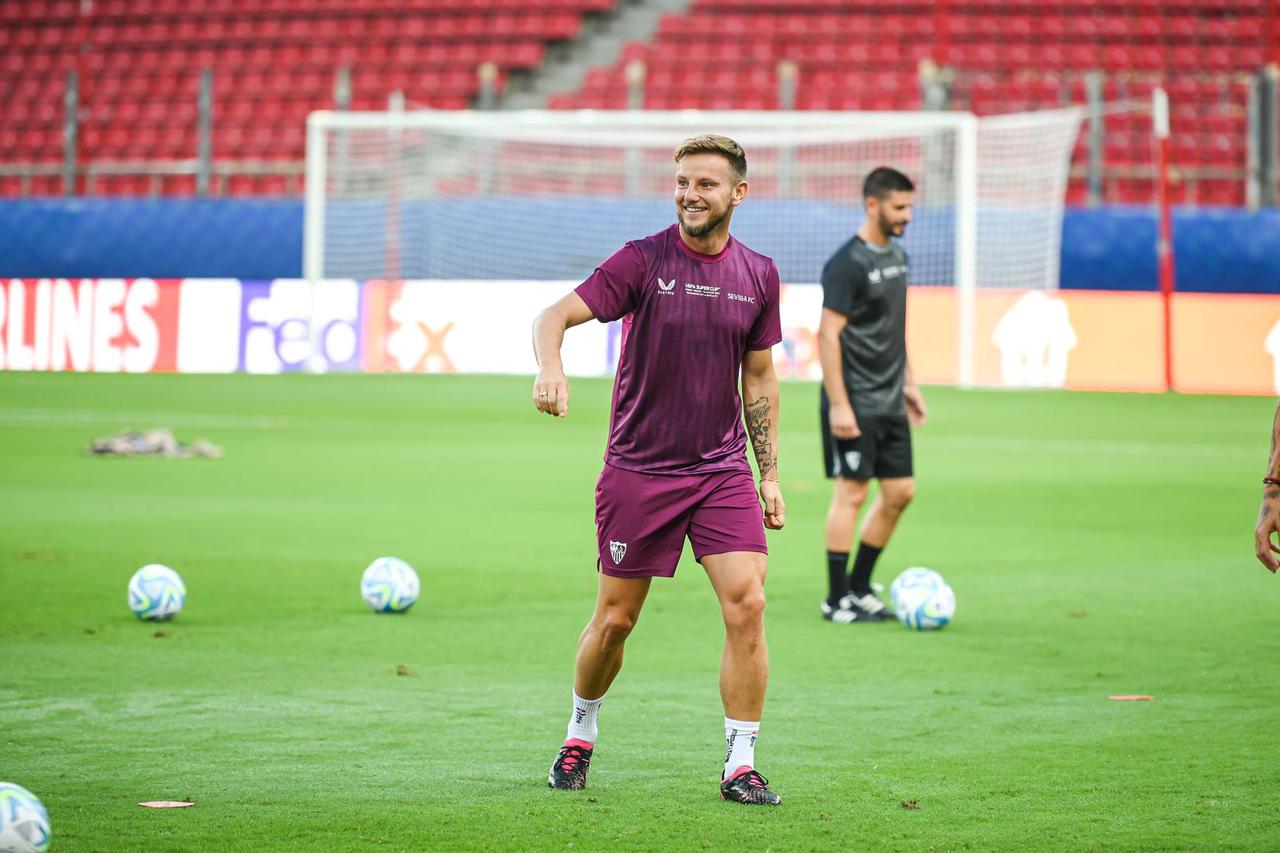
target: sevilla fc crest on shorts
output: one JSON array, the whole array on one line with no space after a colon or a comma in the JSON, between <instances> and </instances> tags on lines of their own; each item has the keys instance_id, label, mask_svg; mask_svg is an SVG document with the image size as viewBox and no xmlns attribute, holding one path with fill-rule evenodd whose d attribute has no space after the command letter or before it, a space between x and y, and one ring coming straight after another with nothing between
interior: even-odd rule
<instances>
[{"instance_id":1,"label":"sevilla fc crest on shorts","mask_svg":"<svg viewBox=\"0 0 1280 853\"><path fill-rule=\"evenodd\" d=\"M625 556L627 548L627 542L609 541L610 553L616 566L620 564Z\"/></svg>"}]
</instances>

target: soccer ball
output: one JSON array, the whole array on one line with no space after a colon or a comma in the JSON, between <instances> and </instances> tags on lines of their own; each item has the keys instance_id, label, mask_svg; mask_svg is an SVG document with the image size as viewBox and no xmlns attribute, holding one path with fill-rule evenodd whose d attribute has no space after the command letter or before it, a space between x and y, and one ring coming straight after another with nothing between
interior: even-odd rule
<instances>
[{"instance_id":1,"label":"soccer ball","mask_svg":"<svg viewBox=\"0 0 1280 853\"><path fill-rule=\"evenodd\" d=\"M4 853L43 853L49 846L51 838L50 822L45 807L31 792L16 784L0 781L0 850Z\"/></svg>"},{"instance_id":2,"label":"soccer ball","mask_svg":"<svg viewBox=\"0 0 1280 853\"><path fill-rule=\"evenodd\" d=\"M182 611L186 597L186 588L178 573L167 566L159 564L148 564L133 574L128 587L128 602L130 609L139 619L151 621L168 621Z\"/></svg>"},{"instance_id":3,"label":"soccer ball","mask_svg":"<svg viewBox=\"0 0 1280 853\"><path fill-rule=\"evenodd\" d=\"M956 605L954 592L938 572L927 568L913 567L903 571L891 584L890 593L898 619L904 626L917 630L932 630L941 628L948 624L954 616Z\"/></svg>"},{"instance_id":4,"label":"soccer ball","mask_svg":"<svg viewBox=\"0 0 1280 853\"><path fill-rule=\"evenodd\" d=\"M418 599L420 588L419 578L414 569L407 563L395 557L382 557L377 559L366 568L361 579L361 594L368 606L377 612L402 612L408 610Z\"/></svg>"}]
</instances>

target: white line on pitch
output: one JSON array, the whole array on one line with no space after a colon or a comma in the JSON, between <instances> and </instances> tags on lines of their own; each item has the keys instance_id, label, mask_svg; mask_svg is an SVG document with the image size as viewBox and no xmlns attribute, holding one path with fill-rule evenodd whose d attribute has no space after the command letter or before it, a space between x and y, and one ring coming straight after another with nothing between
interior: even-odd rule
<instances>
[{"instance_id":1,"label":"white line on pitch","mask_svg":"<svg viewBox=\"0 0 1280 853\"><path fill-rule=\"evenodd\" d=\"M288 418L256 417L210 414L184 414L172 413L47 409L10 409L0 408L0 426L77 426L94 423L128 423L142 429L165 425L199 426L256 429L286 428L291 424Z\"/></svg>"},{"instance_id":2,"label":"white line on pitch","mask_svg":"<svg viewBox=\"0 0 1280 853\"><path fill-rule=\"evenodd\" d=\"M1251 459L1259 456L1256 451L1240 447L1158 442L1075 439L1044 439L1021 437L986 437L941 436L916 438L922 447L954 447L978 450L1026 452L1099 453L1123 455L1164 455L1180 457Z\"/></svg>"}]
</instances>

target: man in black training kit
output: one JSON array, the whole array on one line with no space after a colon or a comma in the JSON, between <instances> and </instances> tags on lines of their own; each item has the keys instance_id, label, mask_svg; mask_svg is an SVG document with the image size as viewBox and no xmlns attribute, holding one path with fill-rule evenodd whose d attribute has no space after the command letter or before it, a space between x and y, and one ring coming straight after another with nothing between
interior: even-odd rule
<instances>
[{"instance_id":1,"label":"man in black training kit","mask_svg":"<svg viewBox=\"0 0 1280 853\"><path fill-rule=\"evenodd\" d=\"M908 262L906 252L893 238L902 236L911 218L914 186L907 176L892 168L878 167L869 174L862 189L866 219L856 234L829 259L821 275L824 294L818 339L822 371L821 416L826 475L835 480L826 525L829 596L821 603L822 618L839 623L879 622L894 616L872 588L871 576L877 560L915 492L910 428L925 423L925 402L912 377L907 357L905 334ZM867 496L871 478L879 479L880 489L863 522L861 539L851 573L847 567L857 518Z\"/></svg>"}]
</instances>

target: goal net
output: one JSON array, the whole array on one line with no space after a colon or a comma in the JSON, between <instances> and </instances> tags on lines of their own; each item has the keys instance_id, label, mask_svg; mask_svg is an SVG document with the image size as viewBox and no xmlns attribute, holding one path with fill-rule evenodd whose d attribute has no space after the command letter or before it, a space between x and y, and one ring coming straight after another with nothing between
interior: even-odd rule
<instances>
[{"instance_id":1,"label":"goal net","mask_svg":"<svg viewBox=\"0 0 1280 853\"><path fill-rule=\"evenodd\" d=\"M952 112L904 113L600 111L313 113L308 123L303 277L315 282L325 279L555 280L576 283L625 242L660 230L674 222L672 152L682 138L711 130L733 136L747 152L750 198L734 213L734 237L775 259L785 284L817 283L825 260L861 224L861 182L874 167L888 164L908 174L916 184L914 216L905 238L913 285L957 288L957 375L963 385L972 381L973 291L979 287L1040 289L1057 287L1062 215L1069 162L1082 116L1075 108L988 119Z\"/></svg>"}]
</instances>

